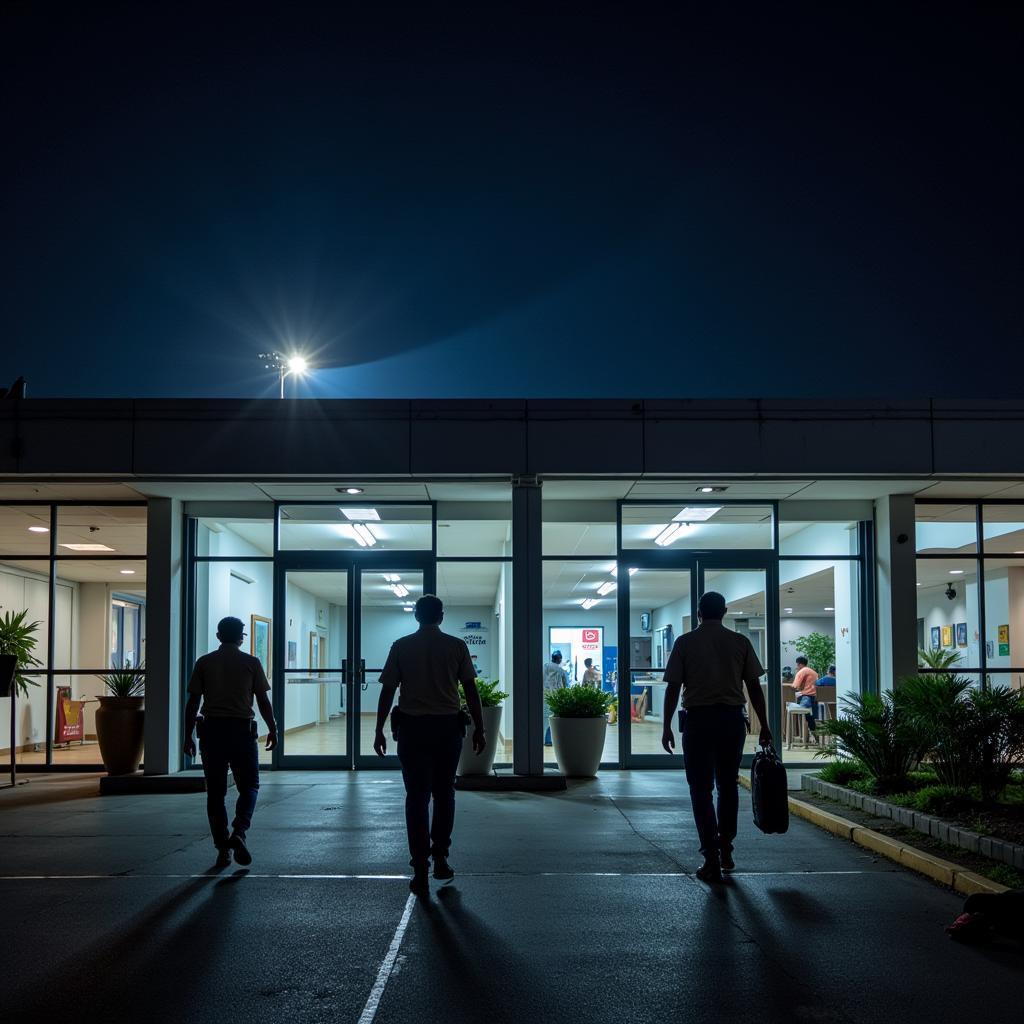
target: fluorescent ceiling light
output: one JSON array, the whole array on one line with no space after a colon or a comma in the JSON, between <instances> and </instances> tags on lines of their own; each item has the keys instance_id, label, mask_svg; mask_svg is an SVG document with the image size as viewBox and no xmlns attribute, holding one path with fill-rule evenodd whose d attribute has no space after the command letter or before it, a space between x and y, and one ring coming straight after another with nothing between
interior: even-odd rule
<instances>
[{"instance_id":1,"label":"fluorescent ceiling light","mask_svg":"<svg viewBox=\"0 0 1024 1024\"><path fill-rule=\"evenodd\" d=\"M41 533L49 533L49 527L35 525L28 527L28 532Z\"/></svg>"},{"instance_id":2,"label":"fluorescent ceiling light","mask_svg":"<svg viewBox=\"0 0 1024 1024\"><path fill-rule=\"evenodd\" d=\"M341 507L340 510L347 519L351 521L380 521L380 516L375 508L355 508Z\"/></svg>"},{"instance_id":3,"label":"fluorescent ceiling light","mask_svg":"<svg viewBox=\"0 0 1024 1024\"><path fill-rule=\"evenodd\" d=\"M404 606L403 609L404 612L413 612L414 610L413 606Z\"/></svg>"},{"instance_id":4,"label":"fluorescent ceiling light","mask_svg":"<svg viewBox=\"0 0 1024 1024\"><path fill-rule=\"evenodd\" d=\"M377 539L371 531L366 526L361 523L353 523L352 528L358 541L364 546L373 546L377 543Z\"/></svg>"},{"instance_id":5,"label":"fluorescent ceiling light","mask_svg":"<svg viewBox=\"0 0 1024 1024\"><path fill-rule=\"evenodd\" d=\"M581 605L584 610L588 610L598 603L597 599L590 598L580 601Z\"/></svg>"},{"instance_id":6,"label":"fluorescent ceiling light","mask_svg":"<svg viewBox=\"0 0 1024 1024\"><path fill-rule=\"evenodd\" d=\"M663 531L655 537L655 544L659 546L666 546L683 536L691 532L693 528L688 524L680 522L674 522L667 525Z\"/></svg>"},{"instance_id":7,"label":"fluorescent ceiling light","mask_svg":"<svg viewBox=\"0 0 1024 1024\"><path fill-rule=\"evenodd\" d=\"M357 487L348 487L344 489L344 493L351 495L357 495L363 493L363 488Z\"/></svg>"},{"instance_id":8,"label":"fluorescent ceiling light","mask_svg":"<svg viewBox=\"0 0 1024 1024\"><path fill-rule=\"evenodd\" d=\"M385 581L389 583L398 583L401 579L400 575L396 574L389 573L385 573L384 576Z\"/></svg>"},{"instance_id":9,"label":"fluorescent ceiling light","mask_svg":"<svg viewBox=\"0 0 1024 1024\"><path fill-rule=\"evenodd\" d=\"M136 570L132 569L119 569L120 574L127 575L132 575L136 573Z\"/></svg>"},{"instance_id":10,"label":"fluorescent ceiling light","mask_svg":"<svg viewBox=\"0 0 1024 1024\"><path fill-rule=\"evenodd\" d=\"M705 507L687 507L683 509L674 517L674 521L679 522L703 522L708 520L714 516L717 512L721 511L722 507L717 507L707 506Z\"/></svg>"},{"instance_id":11,"label":"fluorescent ceiling light","mask_svg":"<svg viewBox=\"0 0 1024 1024\"><path fill-rule=\"evenodd\" d=\"M782 609L786 613L792 613L793 609L789 607Z\"/></svg>"},{"instance_id":12,"label":"fluorescent ceiling light","mask_svg":"<svg viewBox=\"0 0 1024 1024\"><path fill-rule=\"evenodd\" d=\"M615 590L617 586L617 583L613 581L607 581L599 586L597 591L600 596L605 596Z\"/></svg>"},{"instance_id":13,"label":"fluorescent ceiling light","mask_svg":"<svg viewBox=\"0 0 1024 1024\"><path fill-rule=\"evenodd\" d=\"M391 590L400 598L404 598L408 596L410 592L405 586L399 583L391 585Z\"/></svg>"},{"instance_id":14,"label":"fluorescent ceiling light","mask_svg":"<svg viewBox=\"0 0 1024 1024\"><path fill-rule=\"evenodd\" d=\"M831 612L835 610L834 607L830 606L826 606L825 605L824 610L828 612Z\"/></svg>"},{"instance_id":15,"label":"fluorescent ceiling light","mask_svg":"<svg viewBox=\"0 0 1024 1024\"><path fill-rule=\"evenodd\" d=\"M639 571L638 567L631 567L628 571L629 576L631 577Z\"/></svg>"},{"instance_id":16,"label":"fluorescent ceiling light","mask_svg":"<svg viewBox=\"0 0 1024 1024\"><path fill-rule=\"evenodd\" d=\"M63 543L58 546L71 550L81 552L111 552L115 550L107 545L96 543Z\"/></svg>"},{"instance_id":17,"label":"fluorescent ceiling light","mask_svg":"<svg viewBox=\"0 0 1024 1024\"><path fill-rule=\"evenodd\" d=\"M960 569L953 569L955 570L950 570L950 574L953 575L959 575L964 574L965 571Z\"/></svg>"}]
</instances>

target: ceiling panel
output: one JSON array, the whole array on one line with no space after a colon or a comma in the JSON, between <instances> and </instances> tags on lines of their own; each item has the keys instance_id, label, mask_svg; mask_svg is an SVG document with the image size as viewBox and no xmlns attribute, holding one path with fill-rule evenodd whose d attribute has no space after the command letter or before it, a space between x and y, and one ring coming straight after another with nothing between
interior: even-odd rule
<instances>
[{"instance_id":1,"label":"ceiling panel","mask_svg":"<svg viewBox=\"0 0 1024 1024\"><path fill-rule=\"evenodd\" d=\"M582 500L617 499L626 497L630 489L634 484L634 480L568 480L547 479L543 480L543 495L546 500Z\"/></svg>"},{"instance_id":2,"label":"ceiling panel","mask_svg":"<svg viewBox=\"0 0 1024 1024\"><path fill-rule=\"evenodd\" d=\"M134 483L95 483L55 482L38 483L2 482L0 486L0 500L84 501L103 500L137 500L140 496L140 485Z\"/></svg>"},{"instance_id":3,"label":"ceiling panel","mask_svg":"<svg viewBox=\"0 0 1024 1024\"><path fill-rule=\"evenodd\" d=\"M350 480L345 479L334 482L312 482L308 483L270 482L259 483L258 488L272 499L284 501L368 501L405 500L426 501L430 499L426 487L423 483L405 482L374 482L370 480ZM345 488L352 486L362 488L362 494L351 496L345 493Z\"/></svg>"},{"instance_id":4,"label":"ceiling panel","mask_svg":"<svg viewBox=\"0 0 1024 1024\"><path fill-rule=\"evenodd\" d=\"M801 492L808 485L809 481L737 481L705 479L686 481L662 481L644 480L637 482L630 492L629 499L667 499L691 502L699 500L743 500L748 499L783 500ZM721 486L727 489L713 494L705 494L700 491L701 486Z\"/></svg>"}]
</instances>

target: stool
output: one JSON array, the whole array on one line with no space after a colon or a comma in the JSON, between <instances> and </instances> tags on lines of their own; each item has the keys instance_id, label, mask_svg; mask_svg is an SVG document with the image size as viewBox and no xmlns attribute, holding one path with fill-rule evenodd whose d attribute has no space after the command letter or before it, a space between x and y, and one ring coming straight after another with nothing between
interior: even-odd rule
<instances>
[{"instance_id":1,"label":"stool","mask_svg":"<svg viewBox=\"0 0 1024 1024\"><path fill-rule=\"evenodd\" d=\"M792 749L793 733L797 720L800 722L801 740L804 746L808 745L806 732L808 717L813 712L810 708L794 703L787 703L786 708L786 719L787 749Z\"/></svg>"}]
</instances>

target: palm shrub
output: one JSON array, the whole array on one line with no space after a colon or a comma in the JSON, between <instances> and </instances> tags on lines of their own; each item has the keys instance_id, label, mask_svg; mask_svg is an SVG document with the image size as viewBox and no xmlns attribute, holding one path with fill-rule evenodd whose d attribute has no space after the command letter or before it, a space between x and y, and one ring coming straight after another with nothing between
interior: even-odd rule
<instances>
[{"instance_id":1,"label":"palm shrub","mask_svg":"<svg viewBox=\"0 0 1024 1024\"><path fill-rule=\"evenodd\" d=\"M846 696L842 701L842 713L834 719L820 723L819 728L834 741L830 752L848 759L859 761L870 776L875 779L879 792L892 792L907 787L908 773L915 768L929 747L929 738L916 719L905 714L899 692L887 692L880 696L870 694Z\"/></svg>"},{"instance_id":2,"label":"palm shrub","mask_svg":"<svg viewBox=\"0 0 1024 1024\"><path fill-rule=\"evenodd\" d=\"M975 732L980 744L977 781L983 800L993 801L1003 794L1011 778L1014 767L1024 759L1024 691L1001 687L993 687L987 690L972 690L968 696Z\"/></svg>"},{"instance_id":3,"label":"palm shrub","mask_svg":"<svg viewBox=\"0 0 1024 1024\"><path fill-rule=\"evenodd\" d=\"M111 672L100 676L107 688L109 696L125 698L130 697L139 697L144 694L145 678L144 662L133 666L130 660L126 660L122 666L115 666Z\"/></svg>"},{"instance_id":4,"label":"palm shrub","mask_svg":"<svg viewBox=\"0 0 1024 1024\"><path fill-rule=\"evenodd\" d=\"M478 693L480 697L482 707L493 707L500 706L502 701L510 695L499 689L499 680L488 681L478 677L475 682ZM463 687L460 682L458 689L461 706L466 707L467 703Z\"/></svg>"},{"instance_id":5,"label":"palm shrub","mask_svg":"<svg viewBox=\"0 0 1024 1024\"><path fill-rule=\"evenodd\" d=\"M616 699L615 695L589 686L570 686L545 692L545 701L552 715L561 718L597 718L605 716Z\"/></svg>"},{"instance_id":6,"label":"palm shrub","mask_svg":"<svg viewBox=\"0 0 1024 1024\"><path fill-rule=\"evenodd\" d=\"M27 622L28 611L15 612L7 611L0 619L0 655L12 656L17 659L15 673L14 684L24 697L28 697L28 686L39 686L38 682L25 675L26 671L39 667L42 663L33 655L37 643L36 632L40 625L39 621Z\"/></svg>"},{"instance_id":7,"label":"palm shrub","mask_svg":"<svg viewBox=\"0 0 1024 1024\"><path fill-rule=\"evenodd\" d=\"M930 740L926 753L940 785L966 790L977 781L981 759L981 733L970 695L973 686L970 679L947 672L905 678L899 682L899 694L904 712Z\"/></svg>"},{"instance_id":8,"label":"palm shrub","mask_svg":"<svg viewBox=\"0 0 1024 1024\"><path fill-rule=\"evenodd\" d=\"M939 648L931 650L920 648L918 652L918 659L920 667L943 672L950 670L960 661L960 651Z\"/></svg>"}]
</instances>

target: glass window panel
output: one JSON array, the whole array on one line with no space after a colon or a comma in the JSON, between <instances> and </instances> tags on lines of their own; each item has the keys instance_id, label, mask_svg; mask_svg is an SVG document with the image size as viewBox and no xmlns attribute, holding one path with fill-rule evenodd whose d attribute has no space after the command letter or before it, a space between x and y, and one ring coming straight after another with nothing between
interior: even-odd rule
<instances>
[{"instance_id":1,"label":"glass window panel","mask_svg":"<svg viewBox=\"0 0 1024 1024\"><path fill-rule=\"evenodd\" d=\"M916 543L918 552L933 553L969 554L977 551L976 505L959 503L943 505L916 504Z\"/></svg>"},{"instance_id":2,"label":"glass window panel","mask_svg":"<svg viewBox=\"0 0 1024 1024\"><path fill-rule=\"evenodd\" d=\"M246 558L273 555L273 522L269 519L246 519L226 518L220 519L198 518L196 532L196 555L203 556Z\"/></svg>"},{"instance_id":3,"label":"glass window panel","mask_svg":"<svg viewBox=\"0 0 1024 1024\"><path fill-rule=\"evenodd\" d=\"M858 521L838 522L786 521L780 521L780 554L806 556L815 555L858 555Z\"/></svg>"},{"instance_id":4,"label":"glass window panel","mask_svg":"<svg viewBox=\"0 0 1024 1024\"><path fill-rule=\"evenodd\" d=\"M445 511L440 508L437 526L437 556L460 557L511 557L512 551L511 524L511 509L509 503L496 503L491 508L476 506L466 509L464 518L441 518Z\"/></svg>"},{"instance_id":5,"label":"glass window panel","mask_svg":"<svg viewBox=\"0 0 1024 1024\"><path fill-rule=\"evenodd\" d=\"M0 554L25 555L48 555L50 550L50 508L46 506L0 506Z\"/></svg>"},{"instance_id":6,"label":"glass window panel","mask_svg":"<svg viewBox=\"0 0 1024 1024\"><path fill-rule=\"evenodd\" d=\"M986 679L988 687L998 687L1016 690L1024 689L1024 672L997 672L986 672Z\"/></svg>"},{"instance_id":7,"label":"glass window panel","mask_svg":"<svg viewBox=\"0 0 1024 1024\"><path fill-rule=\"evenodd\" d=\"M542 546L544 555L607 555L613 557L617 554L615 522L551 522L545 521L542 525Z\"/></svg>"},{"instance_id":8,"label":"glass window panel","mask_svg":"<svg viewBox=\"0 0 1024 1024\"><path fill-rule=\"evenodd\" d=\"M317 506L294 505L281 507L279 543L282 550L431 550L433 545L432 506L405 506L365 503L359 505Z\"/></svg>"},{"instance_id":9,"label":"glass window panel","mask_svg":"<svg viewBox=\"0 0 1024 1024\"><path fill-rule=\"evenodd\" d=\"M771 506L722 505L695 502L675 505L622 505L622 546L629 549L666 550L701 549L708 550L772 548L774 542Z\"/></svg>"},{"instance_id":10,"label":"glass window panel","mask_svg":"<svg viewBox=\"0 0 1024 1024\"><path fill-rule=\"evenodd\" d=\"M102 760L96 738L95 716L99 705L96 698L107 694L105 683L99 675L67 675L53 676L54 694L54 720L51 727L53 735L53 764L73 764L102 765Z\"/></svg>"},{"instance_id":11,"label":"glass window panel","mask_svg":"<svg viewBox=\"0 0 1024 1024\"><path fill-rule=\"evenodd\" d=\"M57 541L57 555L64 556L98 554L132 556L144 556L147 551L147 510L145 506L60 506L57 513L58 532Z\"/></svg>"},{"instance_id":12,"label":"glass window panel","mask_svg":"<svg viewBox=\"0 0 1024 1024\"><path fill-rule=\"evenodd\" d=\"M547 561L543 563L543 648L537 655L544 661L546 689L559 679L561 669L569 685L584 685L588 658L591 671L585 680L612 694L616 689L618 669L616 562L612 561ZM617 731L610 717L602 760L615 762L619 757ZM549 713L545 704L541 711L544 721L545 741L549 741L548 730ZM545 761L554 763L553 748L545 743Z\"/></svg>"},{"instance_id":13,"label":"glass window panel","mask_svg":"<svg viewBox=\"0 0 1024 1024\"><path fill-rule=\"evenodd\" d=\"M976 668L980 661L980 626L978 607L977 561L973 559L918 559L917 564L917 642L919 647L927 651L941 650L958 654L958 666L965 668Z\"/></svg>"},{"instance_id":14,"label":"glass window panel","mask_svg":"<svg viewBox=\"0 0 1024 1024\"><path fill-rule=\"evenodd\" d=\"M986 664L989 669L1001 669L1024 668L1024 559L998 559L986 558L984 565L985 607L985 634Z\"/></svg>"},{"instance_id":15,"label":"glass window panel","mask_svg":"<svg viewBox=\"0 0 1024 1024\"><path fill-rule=\"evenodd\" d=\"M0 615L27 611L27 623L38 623L34 636L36 641L34 655L42 668L48 667L49 575L49 561L5 561L0 563ZM10 733L1 733L0 737L6 737Z\"/></svg>"},{"instance_id":16,"label":"glass window panel","mask_svg":"<svg viewBox=\"0 0 1024 1024\"><path fill-rule=\"evenodd\" d=\"M145 612L146 588L146 562L142 560L98 560L83 558L56 562L54 657L54 669L79 669L103 672L116 665L123 666L126 660L135 665L145 662L146 625Z\"/></svg>"},{"instance_id":17,"label":"glass window panel","mask_svg":"<svg viewBox=\"0 0 1024 1024\"><path fill-rule=\"evenodd\" d=\"M445 604L444 630L466 640L477 668L477 676L493 684L509 695L500 703L501 717L498 729L498 744L495 761L502 764L512 762L513 732L512 661L512 565L508 562L437 562L437 595Z\"/></svg>"},{"instance_id":18,"label":"glass window panel","mask_svg":"<svg viewBox=\"0 0 1024 1024\"><path fill-rule=\"evenodd\" d=\"M982 508L984 545L986 554L1015 554L1024 555L1024 505L986 505Z\"/></svg>"},{"instance_id":19,"label":"glass window panel","mask_svg":"<svg viewBox=\"0 0 1024 1024\"><path fill-rule=\"evenodd\" d=\"M47 731L46 710L46 677L38 674L26 675L28 686L27 698L18 690L15 709L15 759L18 765L45 764ZM0 703L0 745L5 761L9 759L11 728L11 699L2 699Z\"/></svg>"}]
</instances>

